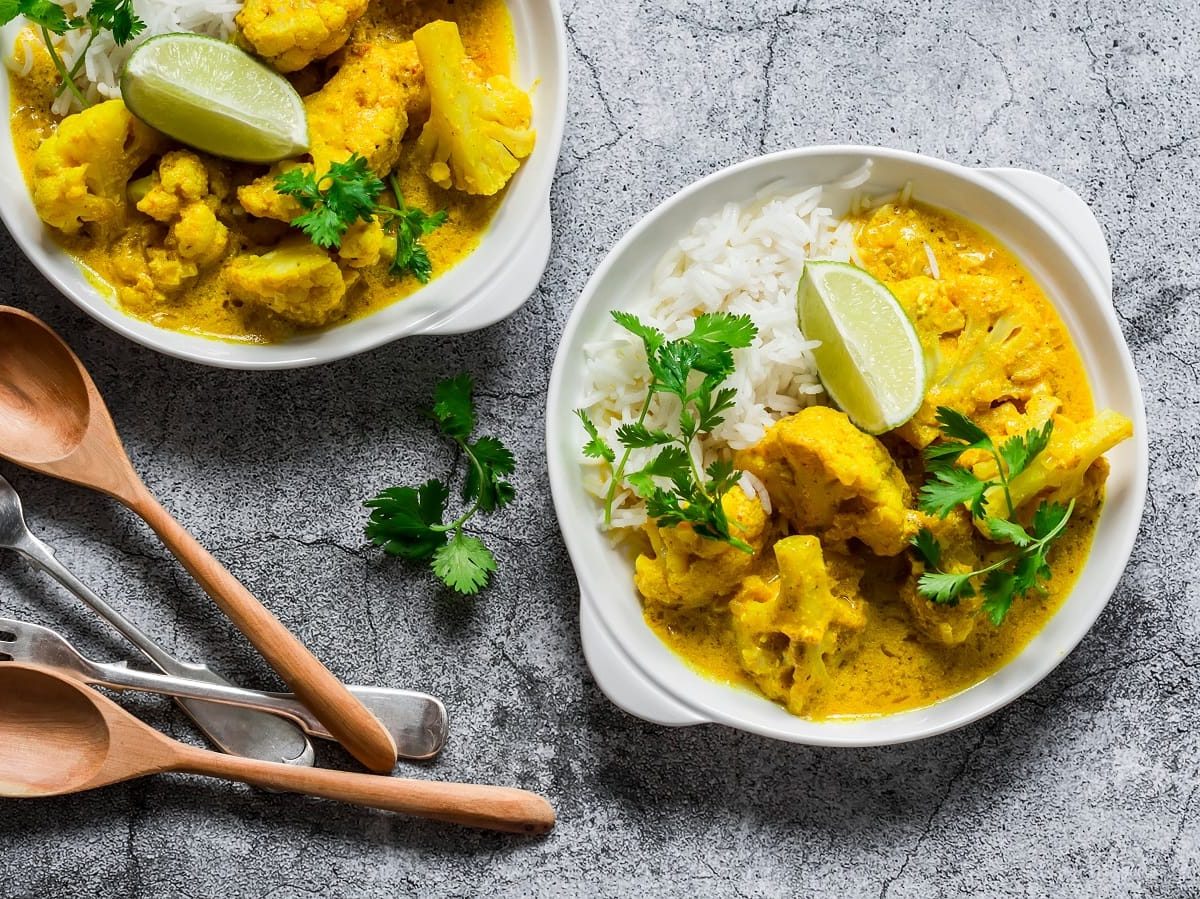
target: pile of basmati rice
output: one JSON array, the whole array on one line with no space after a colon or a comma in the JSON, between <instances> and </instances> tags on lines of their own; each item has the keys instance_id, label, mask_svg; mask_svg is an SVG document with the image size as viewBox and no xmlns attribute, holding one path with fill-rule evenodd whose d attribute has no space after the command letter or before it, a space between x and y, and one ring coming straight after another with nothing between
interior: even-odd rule
<instances>
[{"instance_id":1,"label":"pile of basmati rice","mask_svg":"<svg viewBox=\"0 0 1200 899\"><path fill-rule=\"evenodd\" d=\"M123 46L118 46L109 32L102 32L87 50L79 82L89 102L120 97L119 78L125 61L136 46L155 35L176 32L192 32L227 40L236 30L234 18L242 6L241 0L134 0L133 5L137 15L147 24L145 30ZM11 44L5 40L5 46L13 48L6 61L10 69L21 75L28 75L42 42L40 32L32 28L23 28ZM55 37L57 48L68 68L72 68L87 44L90 30L83 28ZM64 91L54 102L51 110L59 116L79 109L78 100L68 91ZM66 10L68 17L85 16L92 0L51 0Z\"/></svg>"},{"instance_id":2,"label":"pile of basmati rice","mask_svg":"<svg viewBox=\"0 0 1200 899\"><path fill-rule=\"evenodd\" d=\"M851 221L835 216L830 207L831 191L854 191L871 178L870 161L845 178L829 185L788 191L775 184L744 205L729 204L717 214L701 219L657 265L645 296L625 307L672 339L687 335L697 314L718 311L751 316L759 331L751 347L734 352L736 371L725 384L736 391L736 402L721 425L693 448L700 465L756 443L773 423L816 401L822 392L810 351L818 344L805 338L797 323L796 293L806 260L817 258L856 262ZM617 428L639 417L649 377L642 343L613 323L600 339L585 346L587 386L581 402L611 446L618 447ZM621 489L614 502L612 524L616 528L641 525L647 519L642 501L628 489ZM646 425L677 432L678 401L669 396L653 400ZM611 466L585 458L585 486L597 497L605 497L610 484ZM637 470L655 450L634 450L628 470ZM746 475L742 486L770 503L762 486Z\"/></svg>"}]
</instances>

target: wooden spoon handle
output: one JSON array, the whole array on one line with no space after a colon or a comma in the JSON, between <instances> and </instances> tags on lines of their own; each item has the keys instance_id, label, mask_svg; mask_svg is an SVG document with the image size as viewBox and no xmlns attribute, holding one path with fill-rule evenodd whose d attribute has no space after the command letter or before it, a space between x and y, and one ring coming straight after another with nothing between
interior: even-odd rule
<instances>
[{"instance_id":1,"label":"wooden spoon handle","mask_svg":"<svg viewBox=\"0 0 1200 899\"><path fill-rule=\"evenodd\" d=\"M248 638L303 703L352 755L372 771L391 773L397 758L396 747L390 735L368 709L267 609L142 487L125 501L141 516L228 617Z\"/></svg>"},{"instance_id":2,"label":"wooden spoon handle","mask_svg":"<svg viewBox=\"0 0 1200 899\"><path fill-rule=\"evenodd\" d=\"M233 780L272 790L304 794L446 822L484 829L533 835L545 834L554 826L556 815L550 803L538 794L514 788L447 782L427 781L295 767L223 755L187 746L170 767L174 770Z\"/></svg>"}]
</instances>

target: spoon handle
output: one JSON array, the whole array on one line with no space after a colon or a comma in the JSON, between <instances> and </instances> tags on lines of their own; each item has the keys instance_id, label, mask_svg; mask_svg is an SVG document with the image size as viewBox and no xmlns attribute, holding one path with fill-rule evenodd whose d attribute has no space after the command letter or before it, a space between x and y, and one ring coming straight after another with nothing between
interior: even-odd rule
<instances>
[{"instance_id":1,"label":"spoon handle","mask_svg":"<svg viewBox=\"0 0 1200 899\"><path fill-rule=\"evenodd\" d=\"M169 766L173 770L232 780L271 790L304 794L446 822L497 831L535 835L547 833L555 823L555 810L544 797L528 791L505 787L395 778L320 769L301 769L260 761L225 756L188 746L183 748Z\"/></svg>"},{"instance_id":2,"label":"spoon handle","mask_svg":"<svg viewBox=\"0 0 1200 899\"><path fill-rule=\"evenodd\" d=\"M393 769L397 756L396 747L389 733L367 708L268 610L143 488L125 500L149 525L212 599L252 643L298 697L353 756L371 770L386 773Z\"/></svg>"}]
</instances>

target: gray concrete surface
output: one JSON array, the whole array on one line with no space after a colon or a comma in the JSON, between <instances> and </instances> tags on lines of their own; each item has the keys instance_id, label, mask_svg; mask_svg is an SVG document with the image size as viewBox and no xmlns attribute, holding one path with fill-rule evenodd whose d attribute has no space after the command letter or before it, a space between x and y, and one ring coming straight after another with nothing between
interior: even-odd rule
<instances>
[{"instance_id":1,"label":"gray concrete surface","mask_svg":"<svg viewBox=\"0 0 1200 899\"><path fill-rule=\"evenodd\" d=\"M566 0L572 82L570 124L553 197L558 239L539 292L513 319L477 335L411 341L320 370L253 375L206 370L146 352L103 330L54 293L5 237L0 239L0 300L36 310L70 337L106 394L138 467L166 503L346 679L425 688L446 698L455 737L429 776L523 784L551 795L562 821L543 842L481 834L174 776L38 804L0 803L0 894L7 897L580 896L991 896L1200 896L1200 653L1196 516L1200 479L1197 213L1200 203L1200 14L1190 2L995 0L722 3L715 0ZM1093 205L1113 244L1118 309L1146 386L1153 464L1150 500L1133 560L1110 606L1086 640L1046 681L1013 706L957 733L916 744L868 752L790 747L712 727L672 731L629 719L597 692L580 657L573 577L552 514L543 459L543 408L552 351L575 296L611 244L650 207L699 176L762 151L826 141L868 142L916 150L969 164L1027 166L1068 182ZM466 366L477 374L486 426L519 448L518 504L486 523L503 571L496 586L474 602L457 599L363 546L361 500L380 486L445 471L448 455L418 411L436 380ZM71 565L184 655L209 659L253 685L273 685L271 675L137 521L109 501L0 465L25 495L35 527ZM23 563L0 561L0 609L63 628L97 657L115 658L122 648ZM136 706L170 733L190 739L187 725L157 701Z\"/></svg>"}]
</instances>

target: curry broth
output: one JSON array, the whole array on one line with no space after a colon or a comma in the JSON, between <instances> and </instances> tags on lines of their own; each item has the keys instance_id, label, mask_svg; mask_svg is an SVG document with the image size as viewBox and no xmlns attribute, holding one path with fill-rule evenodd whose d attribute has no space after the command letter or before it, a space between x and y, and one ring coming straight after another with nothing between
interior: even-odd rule
<instances>
[{"instance_id":1,"label":"curry broth","mask_svg":"<svg viewBox=\"0 0 1200 899\"><path fill-rule=\"evenodd\" d=\"M47 229L67 252L76 258L101 292L124 311L164 328L233 342L276 343L304 332L295 324L233 298L225 285L221 265L203 272L193 285L171 301L145 309L122 304L113 287L115 249L83 235L69 236ZM420 26L437 19L457 22L467 52L487 75L510 74L516 53L512 22L504 0L381 0L371 3L349 42L377 39L407 41ZM478 247L505 193L488 198L440 188L427 178L412 148L421 122L411 122L397 172L407 204L428 211L446 209L447 222L422 240L432 261L434 279L467 257ZM33 155L40 143L56 129L58 118L48 111L59 79L47 54L40 52L29 77L9 76L12 94L11 127L18 158L27 181L31 179ZM410 276L391 277L385 261L360 271L360 281L348 294L344 311L330 326L364 317L412 294L424 286ZM243 183L265 171L267 167L220 163L235 183ZM253 248L258 242L236 223L229 223L232 242ZM298 89L304 94L320 86L320 81L301 71L293 77ZM153 228L133 211L130 227Z\"/></svg>"},{"instance_id":2,"label":"curry broth","mask_svg":"<svg viewBox=\"0 0 1200 899\"><path fill-rule=\"evenodd\" d=\"M871 557L861 588L866 601L866 621L856 651L839 657L830 668L830 681L812 700L805 717L820 718L884 715L925 706L963 691L984 679L1012 660L1051 619L1071 590L1088 556L1099 513L1099 506L1077 511L1052 550L1053 576L1043 597L1018 599L1000 628L983 619L964 643L949 647L922 638L897 593L903 577L896 570L896 559ZM1052 386L1063 403L1062 413L1078 421L1094 414L1093 400L1081 359L1053 305L1015 256L981 228L943 211L916 203L907 209L906 235L916 247L924 240L934 247L942 274L988 273L1037 309L1048 324L1048 351L1053 354ZM647 602L644 619L664 643L704 676L751 690L758 689L741 665L727 606L685 611ZM898 256L863 254L866 268L882 280L897 276L897 268L913 262ZM769 551L760 552L759 573L769 576L774 573Z\"/></svg>"}]
</instances>

